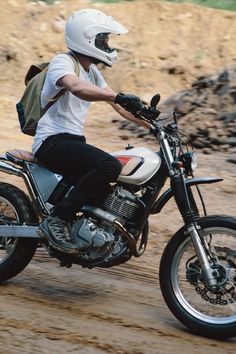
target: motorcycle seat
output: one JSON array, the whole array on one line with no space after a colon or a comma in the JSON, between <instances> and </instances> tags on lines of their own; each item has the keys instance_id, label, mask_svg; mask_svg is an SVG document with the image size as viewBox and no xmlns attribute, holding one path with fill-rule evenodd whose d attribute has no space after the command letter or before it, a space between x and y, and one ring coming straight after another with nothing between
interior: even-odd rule
<instances>
[{"instance_id":1,"label":"motorcycle seat","mask_svg":"<svg viewBox=\"0 0 236 354\"><path fill-rule=\"evenodd\" d=\"M6 158L10 161L18 165L23 166L25 161L27 161L33 163L37 163L37 159L35 158L31 152L25 150L19 149L15 149L11 150L8 150L6 153Z\"/></svg>"}]
</instances>

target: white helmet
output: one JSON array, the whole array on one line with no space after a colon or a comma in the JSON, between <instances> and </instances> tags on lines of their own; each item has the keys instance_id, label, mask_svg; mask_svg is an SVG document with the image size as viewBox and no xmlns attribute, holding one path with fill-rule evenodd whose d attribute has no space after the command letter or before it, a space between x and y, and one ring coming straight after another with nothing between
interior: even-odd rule
<instances>
[{"instance_id":1,"label":"white helmet","mask_svg":"<svg viewBox=\"0 0 236 354\"><path fill-rule=\"evenodd\" d=\"M111 17L106 15L102 12L94 9L83 9L72 14L66 23L65 34L65 40L68 48L76 52L96 59L110 66L117 60L117 54L116 50L109 47L108 43L109 35L110 33L117 34L124 34L128 32L126 28L116 21Z\"/></svg>"}]
</instances>

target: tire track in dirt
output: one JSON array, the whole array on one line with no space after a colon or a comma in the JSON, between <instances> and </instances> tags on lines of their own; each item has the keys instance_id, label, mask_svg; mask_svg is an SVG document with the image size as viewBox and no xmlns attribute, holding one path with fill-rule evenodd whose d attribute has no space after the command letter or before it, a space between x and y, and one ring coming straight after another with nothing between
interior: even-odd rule
<instances>
[{"instance_id":1,"label":"tire track in dirt","mask_svg":"<svg viewBox=\"0 0 236 354\"><path fill-rule=\"evenodd\" d=\"M97 269L89 270L76 267L69 269L58 268L57 261L50 259L40 248L35 257L26 270L17 277L0 286L2 304L7 304L6 308L1 305L0 332L0 338L3 348L10 348L1 354L12 354L19 353L18 349L25 353L86 353L98 354L102 353L121 354L150 354L179 352L184 353L199 353L199 340L201 343L201 352L210 352L214 346L214 354L221 354L224 347L224 353L235 353L235 341L219 342L197 337L190 334L171 316L163 301L155 276L154 270L145 265L139 260L111 269ZM14 341L7 343L10 333L14 333Z\"/></svg>"}]
</instances>

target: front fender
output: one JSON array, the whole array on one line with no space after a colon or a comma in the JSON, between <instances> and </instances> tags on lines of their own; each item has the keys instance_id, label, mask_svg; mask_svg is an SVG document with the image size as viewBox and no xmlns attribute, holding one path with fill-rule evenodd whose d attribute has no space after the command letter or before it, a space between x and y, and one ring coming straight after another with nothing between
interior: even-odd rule
<instances>
[{"instance_id":1,"label":"front fender","mask_svg":"<svg viewBox=\"0 0 236 354\"><path fill-rule=\"evenodd\" d=\"M154 204L153 206L150 214L156 214L160 212L164 206L173 196L172 190L173 189L169 188L160 196ZM186 179L185 182L187 188L188 188L194 185L203 184L207 184L219 182L223 180L222 178L214 177L198 177L200 178L196 178Z\"/></svg>"}]
</instances>

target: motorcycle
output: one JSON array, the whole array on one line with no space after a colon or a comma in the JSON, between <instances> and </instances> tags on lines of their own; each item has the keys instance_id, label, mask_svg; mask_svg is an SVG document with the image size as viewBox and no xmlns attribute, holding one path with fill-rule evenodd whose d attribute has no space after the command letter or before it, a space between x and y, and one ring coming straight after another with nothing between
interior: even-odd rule
<instances>
[{"instance_id":1,"label":"motorcycle","mask_svg":"<svg viewBox=\"0 0 236 354\"><path fill-rule=\"evenodd\" d=\"M183 220L183 226L172 236L164 250L160 261L159 274L160 287L165 301L173 315L194 333L213 338L227 338L235 336L236 330L236 252L235 248L236 226L236 218L222 215L200 216L199 207L192 189L197 187L204 209L204 202L198 185L219 182L222 178L212 177L193 178L193 171L197 168L196 155L185 136L179 131L176 116L174 112L164 117L157 108L160 98L158 94L153 97L149 106L145 105L136 113L137 117L149 123L151 127L150 132L159 144L158 152L145 147L128 147L112 154L124 165L122 171L116 183L111 184L102 205L85 205L78 214L70 229L71 237L78 248L78 254L68 254L55 250L48 244L47 239L40 238L37 233L38 224L49 214L54 205L74 187L66 178L47 169L36 161L30 153L18 150L8 151L0 158L0 171L20 177L24 180L28 193L24 192L12 184L0 182L0 282L10 279L22 271L29 263L38 247L45 247L50 256L58 259L61 266L71 267L73 263L87 268L100 267L112 267L126 262L132 257L141 257L147 247L149 226L148 221L150 215L159 214L166 203L173 197ZM170 188L160 194L168 178L170 182Z\"/></svg>"}]
</instances>

